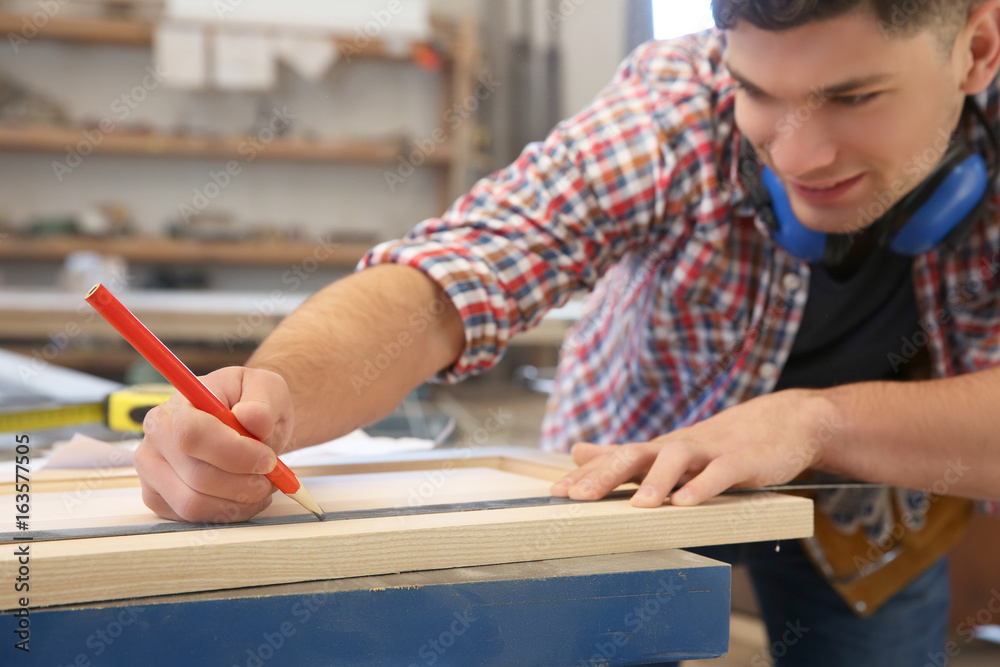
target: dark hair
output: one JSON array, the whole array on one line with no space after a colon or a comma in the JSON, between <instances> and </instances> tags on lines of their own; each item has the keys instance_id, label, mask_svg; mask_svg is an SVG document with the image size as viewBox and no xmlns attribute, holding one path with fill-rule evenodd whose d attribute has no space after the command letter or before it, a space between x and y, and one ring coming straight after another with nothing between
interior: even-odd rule
<instances>
[{"instance_id":1,"label":"dark hair","mask_svg":"<svg viewBox=\"0 0 1000 667\"><path fill-rule=\"evenodd\" d=\"M925 28L934 28L949 49L973 7L983 0L712 0L713 13L717 26L724 29L733 28L739 20L745 20L756 27L764 30L779 31L795 28L809 23L831 19L856 11L868 11L874 13L885 36L908 37Z\"/></svg>"}]
</instances>

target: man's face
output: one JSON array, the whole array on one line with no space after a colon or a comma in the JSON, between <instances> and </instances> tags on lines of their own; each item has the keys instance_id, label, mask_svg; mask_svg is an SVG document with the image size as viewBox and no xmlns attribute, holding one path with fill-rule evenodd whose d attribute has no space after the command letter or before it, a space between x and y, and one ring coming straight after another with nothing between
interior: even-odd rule
<instances>
[{"instance_id":1,"label":"man's face","mask_svg":"<svg viewBox=\"0 0 1000 667\"><path fill-rule=\"evenodd\" d=\"M782 32L763 31L743 21L728 32L728 66L742 86L736 97L736 124L784 184L796 215L806 227L828 233L845 233L864 227L917 185L940 160L959 119L964 98L954 58L943 63L937 36L927 29L911 37L884 36L873 13L860 12Z\"/></svg>"}]
</instances>

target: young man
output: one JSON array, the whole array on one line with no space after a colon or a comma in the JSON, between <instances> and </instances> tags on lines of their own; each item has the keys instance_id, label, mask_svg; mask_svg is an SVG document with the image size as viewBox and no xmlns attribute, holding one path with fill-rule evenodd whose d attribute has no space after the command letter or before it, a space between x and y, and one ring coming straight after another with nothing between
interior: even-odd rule
<instances>
[{"instance_id":1,"label":"young man","mask_svg":"<svg viewBox=\"0 0 1000 667\"><path fill-rule=\"evenodd\" d=\"M639 48L591 105L462 198L441 218L425 221L404 239L375 247L363 261L364 270L321 291L281 324L243 368L223 369L205 380L266 445L241 438L178 398L149 414L145 439L135 455L147 505L162 516L187 520L242 520L267 507L273 487L259 474L274 467L275 454L335 437L388 414L412 388L433 376L452 382L495 365L511 336L538 323L546 310L594 287L587 315L567 340L542 436L547 447L572 450L580 468L552 487L554 494L594 500L628 479L642 482L633 505L659 506L678 482L671 503L697 505L729 487L786 483L807 469L952 496L1000 501L1000 461L994 401L1000 390L1000 224L993 210L916 253L899 252L883 212L953 172L963 185L974 179L960 168L932 173L952 158L950 137L964 135L993 164L989 133L976 121L969 95L997 130L1000 98L991 86L1000 62L1000 1L930 0L902 5L882 0L714 0L720 30ZM965 513L919 491L864 490L819 496L817 524L831 529L806 547L744 548L781 665L942 665L948 593L943 555ZM838 252L805 259L786 238L790 217ZM363 375L364 364L394 343L400 356L373 381ZM762 164L768 166L774 210L787 198L785 215L766 225ZM864 561L859 563L844 535L860 536ZM908 382L924 367L934 379Z\"/></svg>"}]
</instances>

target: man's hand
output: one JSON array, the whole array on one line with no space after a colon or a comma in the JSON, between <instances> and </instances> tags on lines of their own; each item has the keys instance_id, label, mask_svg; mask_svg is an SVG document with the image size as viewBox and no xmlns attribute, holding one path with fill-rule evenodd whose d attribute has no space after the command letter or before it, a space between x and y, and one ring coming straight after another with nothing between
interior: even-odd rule
<instances>
[{"instance_id":1,"label":"man's hand","mask_svg":"<svg viewBox=\"0 0 1000 667\"><path fill-rule=\"evenodd\" d=\"M819 391L788 390L762 396L724 411L698 424L677 430L648 442L606 446L581 443L572 448L573 461L580 467L552 486L551 494L583 501L601 498L621 484L631 481L642 483L630 502L637 507L657 507L669 496L674 505L697 505L732 487L752 487L779 484L792 480L801 472L817 463L843 427L832 404ZM671 496L671 491L679 482L685 485Z\"/></svg>"},{"instance_id":2,"label":"man's hand","mask_svg":"<svg viewBox=\"0 0 1000 667\"><path fill-rule=\"evenodd\" d=\"M143 501L153 511L164 518L197 522L231 522L247 520L269 506L275 487L263 474L275 469L277 455L287 447L293 431L293 411L288 388L282 376L267 371L232 366L202 377L203 381L233 412L242 425L263 442L242 436L212 416L195 408L179 393L147 414L143 424L145 436L135 453L134 463L141 481Z\"/></svg>"}]
</instances>

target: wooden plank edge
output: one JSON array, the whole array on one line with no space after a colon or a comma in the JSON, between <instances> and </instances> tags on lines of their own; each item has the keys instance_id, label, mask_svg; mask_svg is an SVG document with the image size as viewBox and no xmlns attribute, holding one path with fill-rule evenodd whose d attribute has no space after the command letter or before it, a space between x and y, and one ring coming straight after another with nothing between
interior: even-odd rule
<instances>
[{"instance_id":1,"label":"wooden plank edge","mask_svg":"<svg viewBox=\"0 0 1000 667\"><path fill-rule=\"evenodd\" d=\"M779 494L755 494L741 497L720 497L698 507L678 508L667 505L653 510L632 508L627 501L511 509L443 515L429 515L226 530L172 535L150 535L31 544L31 608L244 587L250 582L265 585L428 570L720 544L803 538L813 535L813 506L810 500ZM11 548L0 555L0 572L10 582L19 566ZM19 595L9 586L0 597L0 610L16 608Z\"/></svg>"}]
</instances>

